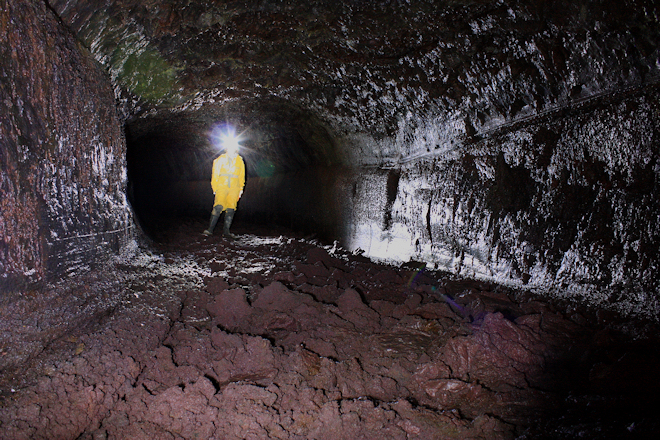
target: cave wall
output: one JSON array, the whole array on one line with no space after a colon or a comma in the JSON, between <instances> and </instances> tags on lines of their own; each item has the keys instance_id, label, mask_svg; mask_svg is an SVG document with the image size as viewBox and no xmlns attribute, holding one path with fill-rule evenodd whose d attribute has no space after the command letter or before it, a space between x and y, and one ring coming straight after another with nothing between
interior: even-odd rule
<instances>
[{"instance_id":1,"label":"cave wall","mask_svg":"<svg viewBox=\"0 0 660 440\"><path fill-rule=\"evenodd\" d=\"M660 221L658 199L659 155L657 90L660 73L658 5L647 2L583 2L549 4L540 2L449 3L444 11L437 13L438 39L389 61L353 63L337 67L335 76L355 86L341 89L334 106L345 109L357 126L370 128L351 132L350 125L334 124L333 129L342 139L339 145L348 161L363 168L353 194L344 243L349 249L364 251L367 256L399 263L414 259L444 270L635 313L657 315L659 310L657 225ZM331 122L339 120L335 111L309 103Z\"/></svg>"},{"instance_id":2,"label":"cave wall","mask_svg":"<svg viewBox=\"0 0 660 440\"><path fill-rule=\"evenodd\" d=\"M660 295L658 258L660 246L660 162L658 88L648 90L584 108L563 111L528 125L462 146L453 153L411 162L386 170L375 170L363 180L352 203L356 206L347 241L350 248L364 250L367 255L383 260L424 261L437 268L466 276L492 280L505 284L583 301L596 306L613 307L626 313L657 315Z\"/></svg>"},{"instance_id":3,"label":"cave wall","mask_svg":"<svg viewBox=\"0 0 660 440\"><path fill-rule=\"evenodd\" d=\"M124 136L116 108L114 92L106 74L44 3L25 0L1 0L0 5L0 34L4 36L0 49L0 194L0 286L3 292L39 285L43 282L83 273L119 250L132 234L132 219L125 195L126 172Z\"/></svg>"}]
</instances>

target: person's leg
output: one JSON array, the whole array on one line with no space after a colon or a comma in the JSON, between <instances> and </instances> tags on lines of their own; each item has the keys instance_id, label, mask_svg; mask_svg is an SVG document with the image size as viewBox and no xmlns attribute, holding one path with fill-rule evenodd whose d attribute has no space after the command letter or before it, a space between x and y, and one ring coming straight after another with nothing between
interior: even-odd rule
<instances>
[{"instance_id":1,"label":"person's leg","mask_svg":"<svg viewBox=\"0 0 660 440\"><path fill-rule=\"evenodd\" d=\"M224 235L230 238L236 238L236 236L230 232L230 229L241 193L237 188L232 188L227 194L225 201L226 201L226 210L224 222L223 235Z\"/></svg>"},{"instance_id":2,"label":"person's leg","mask_svg":"<svg viewBox=\"0 0 660 440\"><path fill-rule=\"evenodd\" d=\"M212 235L214 229L223 211L223 207L220 205L216 205L213 209L211 215L210 221L209 228L202 233L205 233L203 234L208 236Z\"/></svg>"},{"instance_id":3,"label":"person's leg","mask_svg":"<svg viewBox=\"0 0 660 440\"><path fill-rule=\"evenodd\" d=\"M224 222L223 235L233 238L235 238L235 235L230 232L230 227L234 217L235 211L234 209L227 209L226 212Z\"/></svg>"}]
</instances>

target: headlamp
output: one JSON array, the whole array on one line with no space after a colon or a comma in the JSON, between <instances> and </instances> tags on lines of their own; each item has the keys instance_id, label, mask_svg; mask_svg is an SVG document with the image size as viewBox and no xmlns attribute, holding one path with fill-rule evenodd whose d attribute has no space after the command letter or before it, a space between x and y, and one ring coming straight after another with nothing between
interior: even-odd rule
<instances>
[{"instance_id":1,"label":"headlamp","mask_svg":"<svg viewBox=\"0 0 660 440\"><path fill-rule=\"evenodd\" d=\"M221 143L227 153L233 154L238 152L240 146L239 141L239 137L235 136L232 134L228 134L221 139Z\"/></svg>"},{"instance_id":2,"label":"headlamp","mask_svg":"<svg viewBox=\"0 0 660 440\"><path fill-rule=\"evenodd\" d=\"M228 125L221 126L217 124L212 130L210 135L213 145L220 150L224 150L228 153L237 153L241 147L240 143L242 140L240 135L236 135L234 128Z\"/></svg>"}]
</instances>

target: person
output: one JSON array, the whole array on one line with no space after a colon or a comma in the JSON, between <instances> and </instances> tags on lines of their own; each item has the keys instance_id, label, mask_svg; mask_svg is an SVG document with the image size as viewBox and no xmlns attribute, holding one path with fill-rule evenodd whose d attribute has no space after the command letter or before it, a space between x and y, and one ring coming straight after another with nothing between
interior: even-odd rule
<instances>
[{"instance_id":1,"label":"person","mask_svg":"<svg viewBox=\"0 0 660 440\"><path fill-rule=\"evenodd\" d=\"M225 153L217 157L213 163L211 184L215 197L209 225L208 229L203 231L204 235L211 236L216 225L222 213L225 212L223 235L229 238L236 238L236 236L229 231L231 226L238 202L243 192L245 181L245 164L243 158L238 154L239 146L238 139L233 138L229 139L225 139Z\"/></svg>"}]
</instances>

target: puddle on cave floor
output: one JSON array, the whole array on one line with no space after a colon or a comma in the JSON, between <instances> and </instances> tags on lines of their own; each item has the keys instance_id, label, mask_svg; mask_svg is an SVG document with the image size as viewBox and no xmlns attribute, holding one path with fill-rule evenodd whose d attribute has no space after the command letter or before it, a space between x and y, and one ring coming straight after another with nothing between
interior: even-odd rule
<instances>
[{"instance_id":1,"label":"puddle on cave floor","mask_svg":"<svg viewBox=\"0 0 660 440\"><path fill-rule=\"evenodd\" d=\"M442 273L378 265L356 255L297 236L253 230L234 241L200 235L204 223L184 222L147 249L135 249L113 269L122 289L119 301L97 322L64 336L29 362L32 380L24 381L12 392L3 389L0 417L3 438L132 438L283 439L368 438L408 439L483 438L491 439L654 438L660 430L654 409L659 402L657 325L632 324L614 316L551 303L482 282L457 279ZM3 388L12 382L4 377Z\"/></svg>"}]
</instances>

